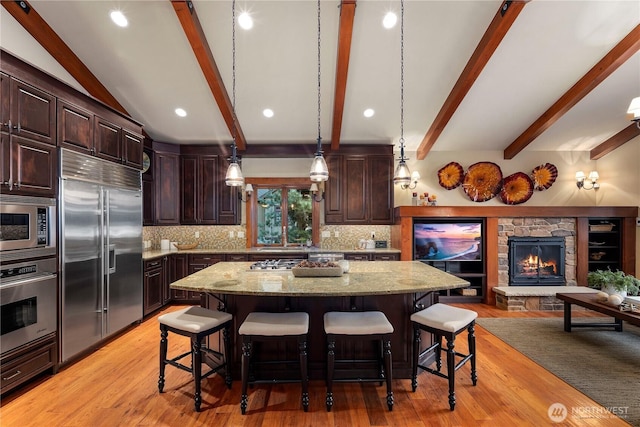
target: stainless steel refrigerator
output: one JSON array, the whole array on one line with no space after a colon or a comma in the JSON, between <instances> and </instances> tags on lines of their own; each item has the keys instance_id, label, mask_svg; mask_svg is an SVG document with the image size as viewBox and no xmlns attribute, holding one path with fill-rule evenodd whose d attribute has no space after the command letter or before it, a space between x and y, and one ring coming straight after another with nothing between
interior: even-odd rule
<instances>
[{"instance_id":1,"label":"stainless steel refrigerator","mask_svg":"<svg viewBox=\"0 0 640 427\"><path fill-rule=\"evenodd\" d=\"M64 362L131 324L141 320L143 316L142 229L142 201L140 172L134 169L70 151L61 149L60 159L61 165L59 218L61 239L60 244L61 297L60 360Z\"/></svg>"}]
</instances>

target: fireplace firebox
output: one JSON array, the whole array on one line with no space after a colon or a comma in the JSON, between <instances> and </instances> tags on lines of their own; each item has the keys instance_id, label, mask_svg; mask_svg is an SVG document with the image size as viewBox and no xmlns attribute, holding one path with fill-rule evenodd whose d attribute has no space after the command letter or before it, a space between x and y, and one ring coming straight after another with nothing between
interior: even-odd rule
<instances>
[{"instance_id":1,"label":"fireplace firebox","mask_svg":"<svg viewBox=\"0 0 640 427\"><path fill-rule=\"evenodd\" d=\"M510 237L508 241L509 245L509 285L522 286L540 285L541 286L562 285L566 284L565 275L565 242L563 237Z\"/></svg>"}]
</instances>

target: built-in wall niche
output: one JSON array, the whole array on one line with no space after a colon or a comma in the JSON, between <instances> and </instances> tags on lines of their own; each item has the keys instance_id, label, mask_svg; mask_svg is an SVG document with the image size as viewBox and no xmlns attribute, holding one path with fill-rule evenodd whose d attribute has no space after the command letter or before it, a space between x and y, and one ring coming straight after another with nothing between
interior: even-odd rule
<instances>
[{"instance_id":1,"label":"built-in wall niche","mask_svg":"<svg viewBox=\"0 0 640 427\"><path fill-rule=\"evenodd\" d=\"M467 289L445 290L439 292L439 299L451 301L481 301L486 294L485 249L485 221L481 218L414 218L413 225L413 259L417 260L464 279L471 283Z\"/></svg>"}]
</instances>

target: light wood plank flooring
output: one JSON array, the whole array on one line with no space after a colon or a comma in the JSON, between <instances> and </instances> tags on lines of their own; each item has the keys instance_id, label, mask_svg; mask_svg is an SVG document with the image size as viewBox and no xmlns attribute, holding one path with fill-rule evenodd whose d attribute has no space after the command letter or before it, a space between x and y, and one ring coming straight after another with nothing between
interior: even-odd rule
<instances>
[{"instance_id":1,"label":"light wood plank flooring","mask_svg":"<svg viewBox=\"0 0 640 427\"><path fill-rule=\"evenodd\" d=\"M263 426L395 426L543 426L552 424L547 412L551 404L558 402L569 408L600 407L596 403L522 355L480 327L476 327L478 354L478 386L472 387L468 364L458 372L456 383L457 404L454 412L448 409L446 380L424 373L419 376L419 389L413 394L409 379L394 380L395 407L388 413L385 402L385 388L372 383L362 384L335 384L333 412L327 413L324 404L325 390L323 381L312 381L310 387L310 411L306 413L299 408L299 384L260 385L250 389L248 414L240 415L240 384L236 381L229 391L220 377L214 376L203 382L203 404L201 413L193 412L193 384L188 373L168 367L164 394L157 391L159 330L156 318L159 312L107 344L99 350L53 375L47 375L1 400L0 423L3 427L16 426ZM511 313L481 304L466 304L462 306L477 311L480 317L554 317L562 314L542 312ZM561 426L629 426L626 422L612 416L608 418L575 419L568 417ZM188 342L171 335L169 355L188 350ZM465 339L459 339L457 344L463 352ZM176 306L164 310L176 310Z\"/></svg>"}]
</instances>

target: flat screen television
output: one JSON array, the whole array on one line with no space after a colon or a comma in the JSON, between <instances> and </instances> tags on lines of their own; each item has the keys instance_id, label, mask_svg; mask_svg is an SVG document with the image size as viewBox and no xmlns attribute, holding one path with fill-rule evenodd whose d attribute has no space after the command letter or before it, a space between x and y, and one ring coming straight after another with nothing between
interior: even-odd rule
<instances>
[{"instance_id":1,"label":"flat screen television","mask_svg":"<svg viewBox=\"0 0 640 427\"><path fill-rule=\"evenodd\" d=\"M424 261L478 261L483 259L483 219L467 219L459 220L451 219L428 219L414 220L413 231L414 253L414 259Z\"/></svg>"}]
</instances>

